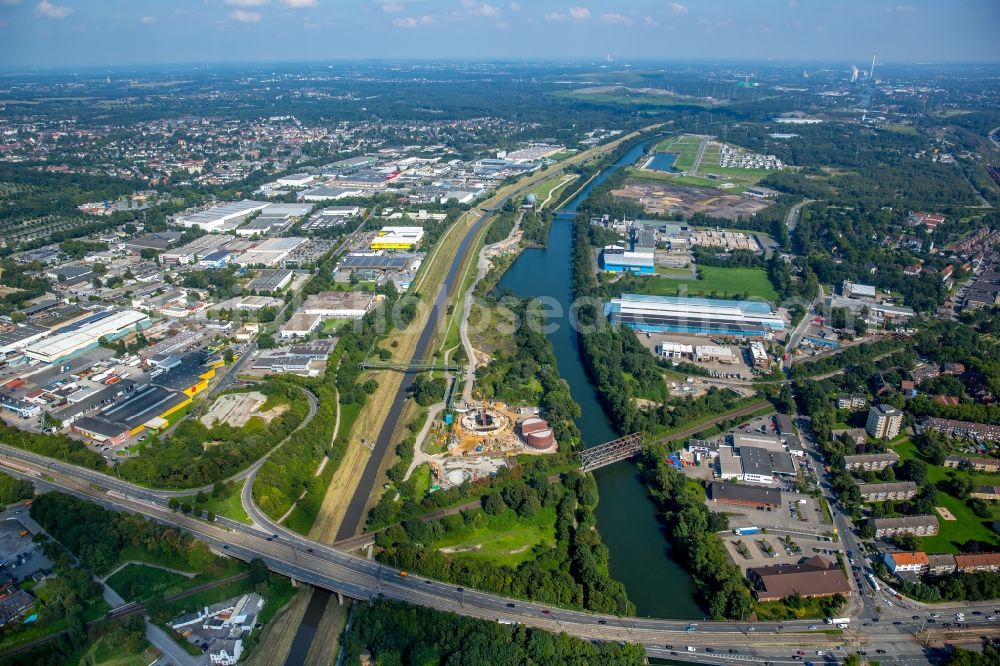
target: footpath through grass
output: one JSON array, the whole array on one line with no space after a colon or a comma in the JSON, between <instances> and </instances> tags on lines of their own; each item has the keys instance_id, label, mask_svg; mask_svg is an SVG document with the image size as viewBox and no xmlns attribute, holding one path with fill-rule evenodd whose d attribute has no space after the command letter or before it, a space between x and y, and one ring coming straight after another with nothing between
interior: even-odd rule
<instances>
[{"instance_id":1,"label":"footpath through grass","mask_svg":"<svg viewBox=\"0 0 1000 666\"><path fill-rule=\"evenodd\" d=\"M543 508L530 518L520 518L511 508L497 515L482 514L483 521L475 529L464 529L450 534L435 542L433 548L446 549L453 557L467 557L485 560L513 567L534 558L533 549L539 544L544 544L548 547L555 547L555 526L556 516L554 508Z\"/></svg>"}]
</instances>

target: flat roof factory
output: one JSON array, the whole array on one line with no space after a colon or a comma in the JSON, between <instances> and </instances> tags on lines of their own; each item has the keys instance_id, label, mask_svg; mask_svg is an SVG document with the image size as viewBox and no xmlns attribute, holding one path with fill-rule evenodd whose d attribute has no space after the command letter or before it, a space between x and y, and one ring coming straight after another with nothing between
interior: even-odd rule
<instances>
[{"instance_id":1,"label":"flat roof factory","mask_svg":"<svg viewBox=\"0 0 1000 666\"><path fill-rule=\"evenodd\" d=\"M758 301L746 301L626 294L611 300L605 307L605 312L612 323L620 324L646 332L665 332L742 337L767 337L784 329L784 320L773 309L770 303Z\"/></svg>"}]
</instances>

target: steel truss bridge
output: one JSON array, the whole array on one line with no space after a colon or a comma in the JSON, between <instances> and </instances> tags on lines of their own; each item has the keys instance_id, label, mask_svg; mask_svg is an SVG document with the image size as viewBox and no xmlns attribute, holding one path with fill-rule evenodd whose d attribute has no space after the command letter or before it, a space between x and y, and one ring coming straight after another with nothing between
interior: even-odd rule
<instances>
[{"instance_id":1,"label":"steel truss bridge","mask_svg":"<svg viewBox=\"0 0 1000 666\"><path fill-rule=\"evenodd\" d=\"M587 449L581 452L580 457L581 463L580 467L582 472L589 472L634 456L642 450L642 434L634 433Z\"/></svg>"}]
</instances>

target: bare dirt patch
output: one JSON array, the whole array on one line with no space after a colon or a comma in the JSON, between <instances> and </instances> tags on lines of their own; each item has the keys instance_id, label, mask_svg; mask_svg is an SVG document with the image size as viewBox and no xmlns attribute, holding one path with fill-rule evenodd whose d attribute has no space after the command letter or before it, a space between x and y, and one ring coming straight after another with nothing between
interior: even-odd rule
<instances>
[{"instance_id":1,"label":"bare dirt patch","mask_svg":"<svg viewBox=\"0 0 1000 666\"><path fill-rule=\"evenodd\" d=\"M948 521L954 521L958 519L954 515L948 508L939 506L934 508L940 515L943 520Z\"/></svg>"},{"instance_id":2,"label":"bare dirt patch","mask_svg":"<svg viewBox=\"0 0 1000 666\"><path fill-rule=\"evenodd\" d=\"M663 214L677 214L687 217L700 213L735 220L743 216L750 216L768 207L770 202L753 199L735 194L724 194L716 189L674 184L669 182L635 179L626 182L622 188L612 191L612 195L639 203L650 213Z\"/></svg>"}]
</instances>

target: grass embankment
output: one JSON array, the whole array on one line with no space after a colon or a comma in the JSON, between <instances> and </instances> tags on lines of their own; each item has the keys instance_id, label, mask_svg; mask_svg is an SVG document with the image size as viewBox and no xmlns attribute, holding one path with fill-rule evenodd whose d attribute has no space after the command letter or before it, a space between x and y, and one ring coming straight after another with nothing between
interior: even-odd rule
<instances>
[{"instance_id":1,"label":"grass embankment","mask_svg":"<svg viewBox=\"0 0 1000 666\"><path fill-rule=\"evenodd\" d=\"M745 297L757 298L772 301L778 300L778 295L763 269L753 268L732 268L704 266L698 268L701 277L696 280L663 279L651 278L636 292L655 295L681 295L724 298Z\"/></svg>"}]
</instances>

